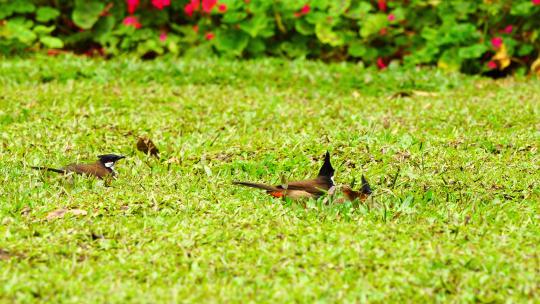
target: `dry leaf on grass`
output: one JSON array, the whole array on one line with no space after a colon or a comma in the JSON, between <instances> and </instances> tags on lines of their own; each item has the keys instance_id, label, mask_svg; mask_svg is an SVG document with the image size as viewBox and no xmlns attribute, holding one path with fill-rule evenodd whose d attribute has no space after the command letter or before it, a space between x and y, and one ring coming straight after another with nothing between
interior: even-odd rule
<instances>
[{"instance_id":1,"label":"dry leaf on grass","mask_svg":"<svg viewBox=\"0 0 540 304\"><path fill-rule=\"evenodd\" d=\"M77 216L81 215L82 216L87 215L87 211L79 209L72 209L68 210L69 209L64 209L59 209L51 212L47 214L46 219L48 220L52 220L60 218L63 218L67 213Z\"/></svg>"},{"instance_id":2,"label":"dry leaf on grass","mask_svg":"<svg viewBox=\"0 0 540 304\"><path fill-rule=\"evenodd\" d=\"M139 137L137 144L137 149L142 152L146 154L149 154L153 156L158 157L159 155L159 151L156 146L152 141L151 139L144 137Z\"/></svg>"}]
</instances>

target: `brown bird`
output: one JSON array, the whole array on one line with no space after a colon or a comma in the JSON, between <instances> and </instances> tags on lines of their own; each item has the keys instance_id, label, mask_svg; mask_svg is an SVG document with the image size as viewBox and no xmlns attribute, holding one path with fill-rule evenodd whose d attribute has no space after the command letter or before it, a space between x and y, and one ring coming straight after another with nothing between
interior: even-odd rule
<instances>
[{"instance_id":1,"label":"brown bird","mask_svg":"<svg viewBox=\"0 0 540 304\"><path fill-rule=\"evenodd\" d=\"M151 139L144 137L139 137L138 141L136 146L138 150L146 154L150 154L152 156L159 157L159 151L158 149Z\"/></svg>"},{"instance_id":2,"label":"brown bird","mask_svg":"<svg viewBox=\"0 0 540 304\"><path fill-rule=\"evenodd\" d=\"M58 169L51 168L45 167L30 167L38 170L50 171L65 174L73 172L79 174L94 176L101 179L109 175L116 176L116 172L114 168L115 163L119 160L125 158L125 156L123 156L112 154L107 154L103 155L98 155L99 160L94 163L88 164L70 164L62 168Z\"/></svg>"},{"instance_id":3,"label":"brown bird","mask_svg":"<svg viewBox=\"0 0 540 304\"><path fill-rule=\"evenodd\" d=\"M358 191L353 190L352 187L346 185L342 186L342 191L348 201L353 201L357 199L362 202L366 200L372 192L371 188L368 182L362 174L361 180L362 182L360 190Z\"/></svg>"},{"instance_id":4,"label":"brown bird","mask_svg":"<svg viewBox=\"0 0 540 304\"><path fill-rule=\"evenodd\" d=\"M266 190L268 194L274 197L281 198L299 199L304 198L317 198L329 191L334 186L334 182L333 178L334 174L334 170L331 164L329 152L326 152L323 164L316 178L307 180L296 181L290 182L286 184L273 186L271 185L247 182L241 182L235 181L233 184Z\"/></svg>"}]
</instances>

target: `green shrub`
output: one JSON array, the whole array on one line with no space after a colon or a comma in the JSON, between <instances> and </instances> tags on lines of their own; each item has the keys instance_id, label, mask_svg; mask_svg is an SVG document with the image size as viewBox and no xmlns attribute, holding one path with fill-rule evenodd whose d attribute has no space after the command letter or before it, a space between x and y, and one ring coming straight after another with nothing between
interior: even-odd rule
<instances>
[{"instance_id":1,"label":"green shrub","mask_svg":"<svg viewBox=\"0 0 540 304\"><path fill-rule=\"evenodd\" d=\"M448 1L432 0L412 0L406 1L308 0L304 2L279 0L153 0L149 1L129 0L100 1L96 0L55 1L21 0L14 1L0 0L0 53L11 54L31 50L47 49L51 54L58 53L54 49L70 50L81 53L115 56L125 53L134 53L139 56L149 58L161 55L210 56L216 54L227 57L283 56L293 58L360 61L383 68L390 64L423 65L437 65L444 69L476 73L516 66L524 70L538 57L540 22L540 0L487 0L479 1L457 0Z\"/></svg>"}]
</instances>

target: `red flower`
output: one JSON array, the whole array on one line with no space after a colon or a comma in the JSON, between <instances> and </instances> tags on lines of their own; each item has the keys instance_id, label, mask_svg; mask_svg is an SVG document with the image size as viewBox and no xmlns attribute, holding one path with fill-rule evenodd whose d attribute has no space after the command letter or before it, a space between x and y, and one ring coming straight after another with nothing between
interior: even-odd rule
<instances>
[{"instance_id":1,"label":"red flower","mask_svg":"<svg viewBox=\"0 0 540 304\"><path fill-rule=\"evenodd\" d=\"M377 64L378 68L382 70L383 69L387 68L387 66L384 62L382 58L378 57L380 58L377 58Z\"/></svg>"},{"instance_id":2,"label":"red flower","mask_svg":"<svg viewBox=\"0 0 540 304\"><path fill-rule=\"evenodd\" d=\"M511 34L513 30L513 26L511 25L509 25L506 27L501 31L502 33Z\"/></svg>"},{"instance_id":3,"label":"red flower","mask_svg":"<svg viewBox=\"0 0 540 304\"><path fill-rule=\"evenodd\" d=\"M193 31L196 33L200 32L199 31L199 26L198 25L194 25L193 27Z\"/></svg>"},{"instance_id":4,"label":"red flower","mask_svg":"<svg viewBox=\"0 0 540 304\"><path fill-rule=\"evenodd\" d=\"M388 32L387 28L382 28L379 32L380 35L383 36L387 34Z\"/></svg>"},{"instance_id":5,"label":"red flower","mask_svg":"<svg viewBox=\"0 0 540 304\"><path fill-rule=\"evenodd\" d=\"M295 12L294 15L296 17L300 17L307 14L311 11L311 8L309 4L305 4L300 10L299 12Z\"/></svg>"},{"instance_id":6,"label":"red flower","mask_svg":"<svg viewBox=\"0 0 540 304\"><path fill-rule=\"evenodd\" d=\"M219 12L224 13L227 11L227 5L225 4L220 4L218 7Z\"/></svg>"},{"instance_id":7,"label":"red flower","mask_svg":"<svg viewBox=\"0 0 540 304\"><path fill-rule=\"evenodd\" d=\"M387 18L389 22L390 21L391 22L395 20L395 15L393 14L389 14Z\"/></svg>"},{"instance_id":8,"label":"red flower","mask_svg":"<svg viewBox=\"0 0 540 304\"><path fill-rule=\"evenodd\" d=\"M206 40L211 40L215 38L215 34L211 32L207 32L205 36Z\"/></svg>"},{"instance_id":9,"label":"red flower","mask_svg":"<svg viewBox=\"0 0 540 304\"><path fill-rule=\"evenodd\" d=\"M487 63L487 67L490 69L494 69L498 67L497 63L494 61L490 61Z\"/></svg>"},{"instance_id":10,"label":"red flower","mask_svg":"<svg viewBox=\"0 0 540 304\"><path fill-rule=\"evenodd\" d=\"M378 7L380 11L386 12L387 10L387 5L386 0L378 0Z\"/></svg>"},{"instance_id":11,"label":"red flower","mask_svg":"<svg viewBox=\"0 0 540 304\"><path fill-rule=\"evenodd\" d=\"M497 49L501 47L503 43L503 39L500 37L496 37L491 39L491 43L494 48Z\"/></svg>"},{"instance_id":12,"label":"red flower","mask_svg":"<svg viewBox=\"0 0 540 304\"><path fill-rule=\"evenodd\" d=\"M163 31L164 32L161 32L159 36L159 40L163 42L167 39L167 32Z\"/></svg>"},{"instance_id":13,"label":"red flower","mask_svg":"<svg viewBox=\"0 0 540 304\"><path fill-rule=\"evenodd\" d=\"M136 9L139 4L140 0L126 0L128 12L129 14L133 14L134 13Z\"/></svg>"},{"instance_id":14,"label":"red flower","mask_svg":"<svg viewBox=\"0 0 540 304\"><path fill-rule=\"evenodd\" d=\"M531 0L534 6L535 5L540 5L540 0Z\"/></svg>"},{"instance_id":15,"label":"red flower","mask_svg":"<svg viewBox=\"0 0 540 304\"><path fill-rule=\"evenodd\" d=\"M151 2L154 7L160 10L161 10L165 7L169 6L170 4L170 0L152 0Z\"/></svg>"},{"instance_id":16,"label":"red flower","mask_svg":"<svg viewBox=\"0 0 540 304\"><path fill-rule=\"evenodd\" d=\"M191 2L185 5L184 8L184 12L187 16L191 17L195 11L199 8L200 4L200 0L191 0Z\"/></svg>"},{"instance_id":17,"label":"red flower","mask_svg":"<svg viewBox=\"0 0 540 304\"><path fill-rule=\"evenodd\" d=\"M217 0L202 0L202 10L207 13L211 13L212 9L214 8L217 3Z\"/></svg>"},{"instance_id":18,"label":"red flower","mask_svg":"<svg viewBox=\"0 0 540 304\"><path fill-rule=\"evenodd\" d=\"M128 16L124 18L123 23L126 26L132 26L136 28L137 29L141 28L141 25L138 20L137 17L133 16Z\"/></svg>"}]
</instances>

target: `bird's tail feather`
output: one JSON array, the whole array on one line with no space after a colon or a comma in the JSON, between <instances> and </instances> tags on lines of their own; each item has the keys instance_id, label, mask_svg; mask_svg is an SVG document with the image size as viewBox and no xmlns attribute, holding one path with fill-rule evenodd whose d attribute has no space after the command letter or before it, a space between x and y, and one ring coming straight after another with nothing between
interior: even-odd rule
<instances>
[{"instance_id":1,"label":"bird's tail feather","mask_svg":"<svg viewBox=\"0 0 540 304\"><path fill-rule=\"evenodd\" d=\"M261 189L269 191L277 191L281 190L274 186L256 183L246 182L234 181L233 184L238 185L240 185L254 188Z\"/></svg>"},{"instance_id":2,"label":"bird's tail feather","mask_svg":"<svg viewBox=\"0 0 540 304\"><path fill-rule=\"evenodd\" d=\"M33 169L46 171L50 171L58 173L62 173L62 174L66 173L66 171L61 169L57 169L45 167L38 167L32 166L31 168Z\"/></svg>"}]
</instances>

